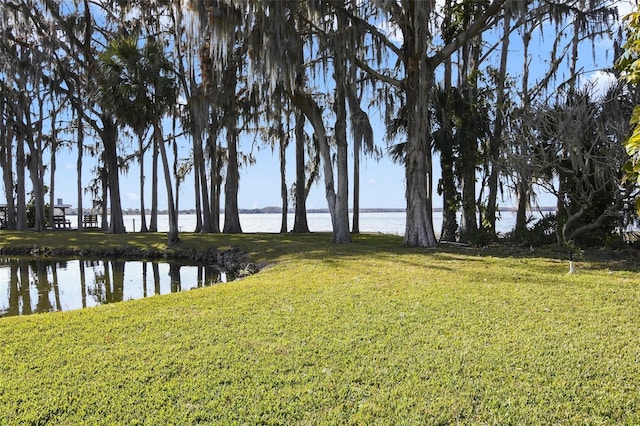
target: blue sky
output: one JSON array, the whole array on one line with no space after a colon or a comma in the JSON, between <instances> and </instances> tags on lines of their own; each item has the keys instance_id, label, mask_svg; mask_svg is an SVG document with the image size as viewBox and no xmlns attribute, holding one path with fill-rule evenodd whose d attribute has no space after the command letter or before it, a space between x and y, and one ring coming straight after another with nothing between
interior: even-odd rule
<instances>
[{"instance_id":1,"label":"blue sky","mask_svg":"<svg viewBox=\"0 0 640 426\"><path fill-rule=\"evenodd\" d=\"M361 185L360 204L362 208L405 208L405 196L404 169L402 165L393 163L387 155L380 159L362 157L360 180ZM253 148L256 164L241 169L240 186L238 202L240 208L255 208L281 205L278 154L271 152L270 148L263 146L258 150ZM76 162L75 153L64 150L59 155L56 183L56 198L63 198L66 203L76 205ZM596 49L596 64L592 59L592 52L590 47L585 48L581 55L581 61L585 70L594 70L610 67L612 62L611 41L599 40ZM121 175L121 187L122 203L124 208L139 208L139 188L137 163L132 165L127 175ZM194 208L193 177L189 176L181 186L180 195L180 209ZM307 203L307 208L323 208L327 206L323 182L321 181L312 188ZM384 130L377 111L369 111L370 117L374 123L374 135L377 145L384 149L387 145L384 136ZM292 143L289 148L287 178L289 187L295 178L294 171L295 162ZM532 72L536 71L535 64L545 62L544 50L538 48L533 59ZM254 138L250 136L241 140L240 150L247 152L251 151ZM621 8L623 15L631 10L631 0L614 2ZM160 209L167 208L163 181L159 184L160 192ZM606 85L606 78L594 71L589 78L596 79ZM88 163L85 167L83 182L86 185L91 177ZM542 197L539 204L546 205L553 204L552 197ZM513 205L516 200L503 200L500 205ZM436 157L434 159L436 182L439 175ZM150 188L151 170L147 174L146 187ZM86 208L92 204L88 195L83 202ZM146 207L150 207L150 197L147 193L145 201ZM437 196L433 204L439 208L441 201ZM516 62L521 63L519 57Z\"/></svg>"}]
</instances>

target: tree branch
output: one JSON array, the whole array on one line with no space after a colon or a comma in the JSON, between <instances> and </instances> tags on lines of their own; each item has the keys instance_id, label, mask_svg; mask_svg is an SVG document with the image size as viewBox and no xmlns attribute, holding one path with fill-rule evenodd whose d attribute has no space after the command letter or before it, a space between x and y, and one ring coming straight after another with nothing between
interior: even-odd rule
<instances>
[{"instance_id":1,"label":"tree branch","mask_svg":"<svg viewBox=\"0 0 640 426\"><path fill-rule=\"evenodd\" d=\"M430 59L433 69L443 62L462 46L470 42L471 39L480 33L483 32L491 18L495 18L498 12L504 5L508 6L511 3L520 0L494 0L494 2L489 6L484 14L470 25L467 30L462 32L451 42L435 53Z\"/></svg>"}]
</instances>

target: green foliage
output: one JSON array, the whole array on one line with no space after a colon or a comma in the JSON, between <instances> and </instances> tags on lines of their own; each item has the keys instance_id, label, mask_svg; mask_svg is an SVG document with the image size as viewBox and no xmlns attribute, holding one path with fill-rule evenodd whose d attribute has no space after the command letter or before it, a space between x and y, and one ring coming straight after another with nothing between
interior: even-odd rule
<instances>
[{"instance_id":1,"label":"green foliage","mask_svg":"<svg viewBox=\"0 0 640 426\"><path fill-rule=\"evenodd\" d=\"M556 243L557 237L556 238L557 219L555 214L547 214L537 220L529 227L522 231L514 231L507 235L507 237L513 244L535 247L547 246Z\"/></svg>"},{"instance_id":2,"label":"green foliage","mask_svg":"<svg viewBox=\"0 0 640 426\"><path fill-rule=\"evenodd\" d=\"M640 12L636 10L625 17L627 39L623 47L624 53L616 62L616 68L619 70L629 83L636 85L640 84ZM626 141L625 146L630 158L624 168L627 179L640 185L640 106L636 106L633 111L631 122L633 129L631 134ZM640 207L636 210L640 213Z\"/></svg>"},{"instance_id":3,"label":"green foliage","mask_svg":"<svg viewBox=\"0 0 640 426\"><path fill-rule=\"evenodd\" d=\"M100 70L96 95L102 106L113 113L124 123L130 126L136 134L142 135L151 124L159 120L169 108L176 104L177 92L173 66L163 54L162 46L156 42L149 41L141 49L134 38L124 38L112 41L104 52L99 55L100 65Z\"/></svg>"},{"instance_id":4,"label":"green foliage","mask_svg":"<svg viewBox=\"0 0 640 426\"><path fill-rule=\"evenodd\" d=\"M251 249L253 258L273 264L263 272L232 283L180 293L69 312L0 319L0 424L531 424L635 424L640 422L640 367L637 363L640 321L637 311L637 267L627 270L581 260L577 274L567 275L565 260L498 249L431 250L403 247L398 236L356 235L352 245L330 245L328 234L294 235L201 235L184 233L178 249L185 250L231 245ZM41 245L84 247L101 239L106 246L118 244L163 247L167 240L162 234L123 235L10 232L0 245L31 245L36 236Z\"/></svg>"},{"instance_id":5,"label":"green foliage","mask_svg":"<svg viewBox=\"0 0 640 426\"><path fill-rule=\"evenodd\" d=\"M26 206L27 228L34 228L35 226L36 209L35 208L35 200L33 191L29 191L29 199ZM49 211L50 207L48 203L45 203L44 208L44 223L45 227L49 226ZM48 192L48 187L44 186L45 194Z\"/></svg>"},{"instance_id":6,"label":"green foliage","mask_svg":"<svg viewBox=\"0 0 640 426\"><path fill-rule=\"evenodd\" d=\"M470 244L476 247L484 247L497 239L496 235L488 228L484 227L479 228L469 233L468 239Z\"/></svg>"}]
</instances>

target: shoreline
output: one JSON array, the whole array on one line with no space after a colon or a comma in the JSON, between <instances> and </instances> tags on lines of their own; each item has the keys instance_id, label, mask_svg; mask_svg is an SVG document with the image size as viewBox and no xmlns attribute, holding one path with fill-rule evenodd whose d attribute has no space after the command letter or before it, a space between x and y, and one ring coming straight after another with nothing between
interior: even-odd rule
<instances>
[{"instance_id":1,"label":"shoreline","mask_svg":"<svg viewBox=\"0 0 640 426\"><path fill-rule=\"evenodd\" d=\"M241 208L238 210L239 214L282 214L282 207L263 207L253 209ZM405 213L407 208L360 208L359 213ZM527 213L536 212L556 212L556 206L541 206L535 209L528 209ZM327 214L330 212L328 208L311 208L306 210L306 214ZM124 209L122 215L140 215L140 209ZM500 207L497 211L504 212L517 212L517 207L510 207ZM178 210L178 214L197 214L195 209ZM77 209L71 208L67 211L67 215L77 215ZM434 207L431 212L438 213L443 212L443 207ZM159 210L157 214L164 215L168 214L167 210ZM295 214L295 210L289 210L287 213L292 215ZM145 214L150 215L152 211L148 210ZM353 209L349 208L349 213L353 214ZM224 210L220 210L220 214L225 214ZM90 213L86 208L85 213Z\"/></svg>"}]
</instances>

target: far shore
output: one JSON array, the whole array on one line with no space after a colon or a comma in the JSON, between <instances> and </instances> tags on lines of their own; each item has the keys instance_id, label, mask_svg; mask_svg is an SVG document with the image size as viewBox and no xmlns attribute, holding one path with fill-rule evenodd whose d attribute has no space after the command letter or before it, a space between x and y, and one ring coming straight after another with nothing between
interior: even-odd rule
<instances>
[{"instance_id":1,"label":"far shore","mask_svg":"<svg viewBox=\"0 0 640 426\"><path fill-rule=\"evenodd\" d=\"M250 209L243 208L239 209L239 214L282 214L282 207L269 206L271 207L266 207ZM406 208L393 208L384 207L380 208L360 208L359 213L402 213L406 212ZM541 206L533 209L529 209L528 212L534 211L537 212L555 212L556 206ZM329 208L313 208L305 210L309 214L324 214L329 213ZM126 209L122 211L124 215L140 215L140 209ZM506 206L498 208L503 212L517 212L517 207ZM196 209L184 209L179 211L179 214L196 214ZM66 214L73 215L77 214L77 209L73 208L69 208ZM440 207L433 207L433 213L440 213L444 210ZM168 214L168 210L159 210L158 214ZM88 209L84 209L86 214L95 212ZM287 214L294 214L295 210L289 210ZM349 213L353 213L353 209L349 209ZM147 214L152 213L148 209ZM221 214L224 214L224 210L221 210Z\"/></svg>"}]
</instances>

